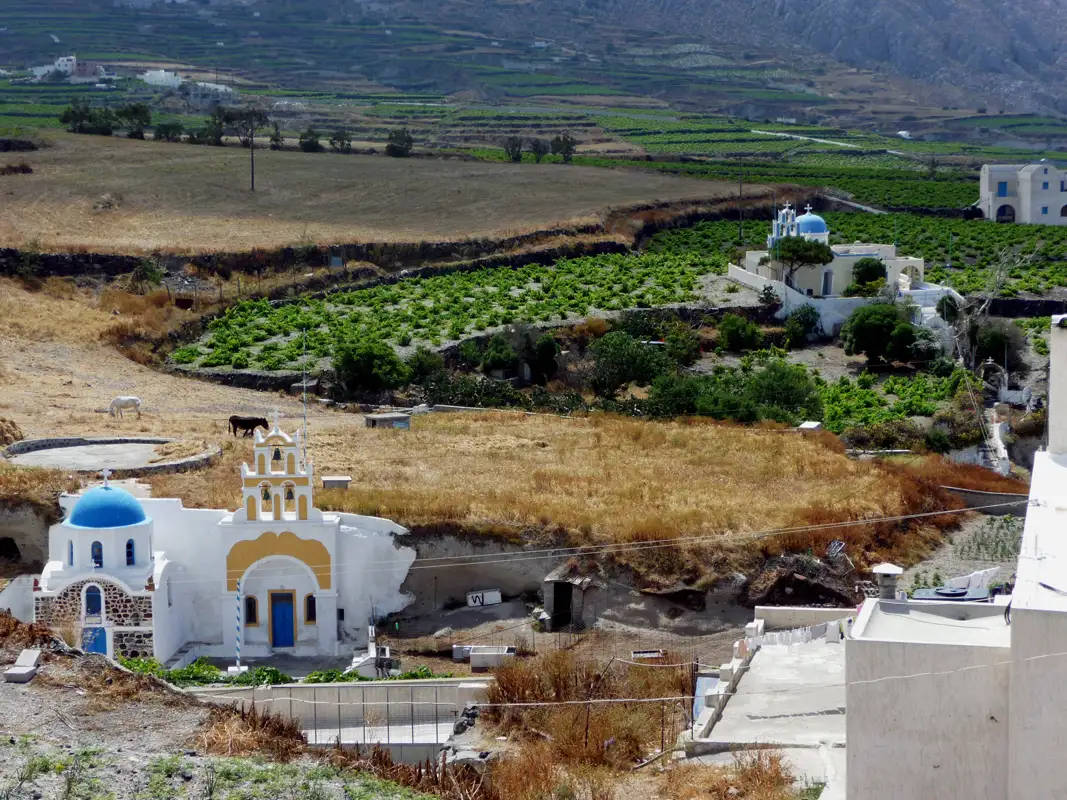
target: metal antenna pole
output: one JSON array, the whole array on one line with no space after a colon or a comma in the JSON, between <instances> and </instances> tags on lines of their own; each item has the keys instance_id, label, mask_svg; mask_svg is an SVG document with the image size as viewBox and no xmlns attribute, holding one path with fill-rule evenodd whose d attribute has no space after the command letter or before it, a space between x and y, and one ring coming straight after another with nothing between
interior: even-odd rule
<instances>
[{"instance_id":1,"label":"metal antenna pole","mask_svg":"<svg viewBox=\"0 0 1067 800\"><path fill-rule=\"evenodd\" d=\"M307 397L306 374L306 335L307 331L305 327L303 334L302 380L303 404L303 456L305 471L307 468Z\"/></svg>"}]
</instances>

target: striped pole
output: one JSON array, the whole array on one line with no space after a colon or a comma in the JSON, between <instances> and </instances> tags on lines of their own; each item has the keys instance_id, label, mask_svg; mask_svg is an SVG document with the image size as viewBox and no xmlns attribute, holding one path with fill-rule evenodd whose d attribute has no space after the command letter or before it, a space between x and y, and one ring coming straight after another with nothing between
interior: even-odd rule
<instances>
[{"instance_id":1,"label":"striped pole","mask_svg":"<svg viewBox=\"0 0 1067 800\"><path fill-rule=\"evenodd\" d=\"M236 605L236 665L239 671L241 663L241 617L242 613L241 590L241 581L239 578L237 582Z\"/></svg>"}]
</instances>

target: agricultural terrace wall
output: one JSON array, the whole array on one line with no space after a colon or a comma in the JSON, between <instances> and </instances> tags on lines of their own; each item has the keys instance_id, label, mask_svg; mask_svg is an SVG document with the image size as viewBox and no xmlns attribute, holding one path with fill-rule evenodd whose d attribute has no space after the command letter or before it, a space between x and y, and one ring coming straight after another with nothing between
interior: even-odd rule
<instances>
[{"instance_id":1,"label":"agricultural terrace wall","mask_svg":"<svg viewBox=\"0 0 1067 800\"><path fill-rule=\"evenodd\" d=\"M736 198L729 205L723 204L715 208L697 208L669 215L654 214L657 209L648 209L647 212L634 214L642 223L634 238L634 248L642 248L646 241L660 231L688 227L700 222L723 221L736 221L739 217ZM755 217L764 218L769 222L773 218L775 207L765 196L758 196L749 201L742 200L743 217L750 220ZM815 208L820 205L821 199L816 193L806 194L802 191L797 193L798 203L811 203Z\"/></svg>"},{"instance_id":2,"label":"agricultural terrace wall","mask_svg":"<svg viewBox=\"0 0 1067 800\"><path fill-rule=\"evenodd\" d=\"M133 271L141 259L137 257L109 254L87 253L36 253L9 248L0 248L0 275L14 276L27 266L36 277L71 277L85 275L112 277Z\"/></svg>"},{"instance_id":3,"label":"agricultural terrace wall","mask_svg":"<svg viewBox=\"0 0 1067 800\"><path fill-rule=\"evenodd\" d=\"M7 138L0 138L0 152L28 152L38 150L39 146L34 142L30 140Z\"/></svg>"}]
</instances>

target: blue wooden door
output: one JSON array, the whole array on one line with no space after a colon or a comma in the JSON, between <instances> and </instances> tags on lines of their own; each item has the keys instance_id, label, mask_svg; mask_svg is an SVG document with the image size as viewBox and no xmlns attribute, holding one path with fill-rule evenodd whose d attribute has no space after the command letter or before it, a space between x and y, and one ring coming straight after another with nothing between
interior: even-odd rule
<instances>
[{"instance_id":1,"label":"blue wooden door","mask_svg":"<svg viewBox=\"0 0 1067 800\"><path fill-rule=\"evenodd\" d=\"M90 653L107 654L107 646L105 629L101 627L87 627L83 629L82 638L82 648L85 652Z\"/></svg>"},{"instance_id":2,"label":"blue wooden door","mask_svg":"<svg viewBox=\"0 0 1067 800\"><path fill-rule=\"evenodd\" d=\"M294 601L292 593L271 594L271 641L274 648L294 647Z\"/></svg>"}]
</instances>

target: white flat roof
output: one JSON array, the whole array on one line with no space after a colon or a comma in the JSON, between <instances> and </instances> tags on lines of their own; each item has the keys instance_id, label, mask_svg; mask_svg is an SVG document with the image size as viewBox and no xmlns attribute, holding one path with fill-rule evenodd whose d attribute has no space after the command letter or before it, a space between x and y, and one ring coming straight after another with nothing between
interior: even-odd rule
<instances>
[{"instance_id":1,"label":"white flat roof","mask_svg":"<svg viewBox=\"0 0 1067 800\"><path fill-rule=\"evenodd\" d=\"M851 634L853 639L934 644L951 644L975 646L1010 647L1010 627L1004 619L1004 607L988 603L952 602L945 603L868 600Z\"/></svg>"},{"instance_id":2,"label":"white flat roof","mask_svg":"<svg viewBox=\"0 0 1067 800\"><path fill-rule=\"evenodd\" d=\"M1027 512L1013 595L1013 607L1036 610L1067 611L1067 455L1038 452L1035 457L1030 490L1030 503Z\"/></svg>"}]
</instances>

